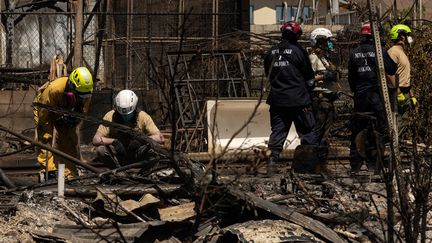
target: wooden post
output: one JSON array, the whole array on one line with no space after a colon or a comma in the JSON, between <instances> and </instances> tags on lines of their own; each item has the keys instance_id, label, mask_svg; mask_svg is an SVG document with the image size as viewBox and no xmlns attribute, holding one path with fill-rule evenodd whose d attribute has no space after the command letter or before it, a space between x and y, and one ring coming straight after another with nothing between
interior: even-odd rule
<instances>
[{"instance_id":1,"label":"wooden post","mask_svg":"<svg viewBox=\"0 0 432 243\"><path fill-rule=\"evenodd\" d=\"M83 30L83 0L77 0L76 3L75 24L75 36L74 53L74 57L73 66L74 68L82 66L82 56Z\"/></svg>"},{"instance_id":2,"label":"wooden post","mask_svg":"<svg viewBox=\"0 0 432 243\"><path fill-rule=\"evenodd\" d=\"M125 89L129 89L131 88L132 74L132 68L133 64L132 59L132 52L131 48L132 42L132 22L133 14L132 16L133 10L133 0L128 0L127 3L128 10L127 13L127 24L126 29L127 27L126 37L127 41L126 46L126 59L127 64L126 71L126 78Z\"/></svg>"},{"instance_id":3,"label":"wooden post","mask_svg":"<svg viewBox=\"0 0 432 243\"><path fill-rule=\"evenodd\" d=\"M3 30L4 32L3 28L3 25L0 23L0 67L3 63ZM0 12L4 11L3 10L2 8L2 4L0 4ZM0 21L1 21L1 15L0 17Z\"/></svg>"}]
</instances>

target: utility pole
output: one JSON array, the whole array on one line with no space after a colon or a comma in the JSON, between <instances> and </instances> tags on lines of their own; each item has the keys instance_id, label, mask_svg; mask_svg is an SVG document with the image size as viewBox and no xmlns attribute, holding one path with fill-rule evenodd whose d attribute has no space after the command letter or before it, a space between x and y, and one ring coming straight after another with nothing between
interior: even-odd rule
<instances>
[{"instance_id":1,"label":"utility pole","mask_svg":"<svg viewBox=\"0 0 432 243\"><path fill-rule=\"evenodd\" d=\"M74 53L74 57L73 66L74 68L82 66L82 56L83 30L83 0L77 0L76 2L75 25L75 36Z\"/></svg>"},{"instance_id":2,"label":"utility pole","mask_svg":"<svg viewBox=\"0 0 432 243\"><path fill-rule=\"evenodd\" d=\"M373 34L376 53L376 61L378 68L377 72L379 79L381 95L382 95L384 103L386 118L389 130L391 154L391 161L385 176L387 193L387 218L388 226L387 237L387 242L391 243L395 242L394 235L395 234L394 225L393 199L394 195L393 180L396 179L396 185L397 187L401 212L409 212L408 196L406 185L406 180L402 172L401 160L400 156L398 135L397 120L393 118L390 99L388 90L385 70L381 42L380 33L378 29L379 16L377 14L375 0L368 0L369 16ZM405 234L407 242L412 242L411 238L412 234L411 228L404 225Z\"/></svg>"}]
</instances>

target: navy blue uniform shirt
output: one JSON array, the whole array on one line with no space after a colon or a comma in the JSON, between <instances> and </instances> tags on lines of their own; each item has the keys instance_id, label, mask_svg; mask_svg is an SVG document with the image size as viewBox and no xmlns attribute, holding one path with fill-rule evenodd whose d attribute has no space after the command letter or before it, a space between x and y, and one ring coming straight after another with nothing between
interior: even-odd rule
<instances>
[{"instance_id":1,"label":"navy blue uniform shirt","mask_svg":"<svg viewBox=\"0 0 432 243\"><path fill-rule=\"evenodd\" d=\"M282 40L279 44L272 47L267 53L264 60L264 64L265 72L269 79L271 87L270 93L267 102L270 105L281 107L302 107L311 104L311 99L308 88L307 81L311 82L314 78L314 73L310 63L309 58L305 50L300 45L291 43L286 40Z\"/></svg>"},{"instance_id":2,"label":"navy blue uniform shirt","mask_svg":"<svg viewBox=\"0 0 432 243\"><path fill-rule=\"evenodd\" d=\"M364 93L370 91L378 90L379 86L378 75L378 68L376 62L375 55L376 55L374 43L372 39L363 38L360 43L360 45L353 50L350 57L348 65L348 79L351 91L355 93ZM385 49L382 50L384 60L385 72L389 75L394 75L397 70L397 65L390 57Z\"/></svg>"}]
</instances>

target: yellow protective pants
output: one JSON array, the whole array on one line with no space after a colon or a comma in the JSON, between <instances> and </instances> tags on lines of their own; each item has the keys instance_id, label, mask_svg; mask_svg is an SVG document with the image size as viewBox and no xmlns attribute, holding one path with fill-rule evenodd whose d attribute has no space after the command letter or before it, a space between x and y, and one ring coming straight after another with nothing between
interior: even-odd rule
<instances>
[{"instance_id":1,"label":"yellow protective pants","mask_svg":"<svg viewBox=\"0 0 432 243\"><path fill-rule=\"evenodd\" d=\"M34 107L34 120L36 127L36 140L42 143L53 146L53 147L78 159L80 159L79 141L78 132L78 125L74 126L66 125L54 125L42 127L41 124L47 124L39 121L38 110L40 108ZM44 172L48 162L48 171L56 171L59 163L65 164L65 178L69 179L77 176L77 170L75 164L65 159L60 156L54 155L50 152L44 149L38 148L38 153L37 160L41 166L41 171ZM52 127L53 129L48 129L45 127ZM35 102L38 98L38 95L35 100ZM55 138L54 135L54 131L55 129Z\"/></svg>"}]
</instances>

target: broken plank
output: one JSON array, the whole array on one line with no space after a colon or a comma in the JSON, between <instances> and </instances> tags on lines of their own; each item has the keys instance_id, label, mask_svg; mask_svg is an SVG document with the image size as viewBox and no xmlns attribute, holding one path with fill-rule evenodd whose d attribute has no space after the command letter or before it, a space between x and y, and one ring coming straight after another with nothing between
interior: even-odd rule
<instances>
[{"instance_id":1,"label":"broken plank","mask_svg":"<svg viewBox=\"0 0 432 243\"><path fill-rule=\"evenodd\" d=\"M238 189L232 187L228 187L229 193L239 199L244 200L251 203L256 206L264 210L287 220L291 222L299 225L313 233L319 235L323 238L331 242L337 243L341 243L345 242L337 233L322 223L311 218L301 214L297 212L293 209L288 209L279 207L278 205L271 202L263 199L256 196L251 193L241 191Z\"/></svg>"},{"instance_id":2,"label":"broken plank","mask_svg":"<svg viewBox=\"0 0 432 243\"><path fill-rule=\"evenodd\" d=\"M146 194L152 194L156 195L159 194L158 190L151 185L143 185L145 184L133 187L117 186L99 186L99 188L103 188L106 192L110 193L114 193L118 196L140 196ZM65 196L69 197L92 198L97 198L97 191L94 187L90 188L84 188L66 188L65 192ZM162 192L169 194L181 188L181 185L171 184L173 185L158 185ZM52 188L51 191L56 192L57 188ZM48 188L43 191L49 190Z\"/></svg>"},{"instance_id":3,"label":"broken plank","mask_svg":"<svg viewBox=\"0 0 432 243\"><path fill-rule=\"evenodd\" d=\"M176 206L160 209L158 209L160 215L160 219L163 221L169 221L173 222L174 221L178 222L192 217L196 215L196 213L194 210L195 206L195 202L189 202L191 203L187 203Z\"/></svg>"}]
</instances>

